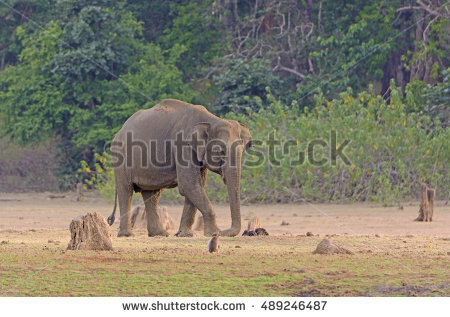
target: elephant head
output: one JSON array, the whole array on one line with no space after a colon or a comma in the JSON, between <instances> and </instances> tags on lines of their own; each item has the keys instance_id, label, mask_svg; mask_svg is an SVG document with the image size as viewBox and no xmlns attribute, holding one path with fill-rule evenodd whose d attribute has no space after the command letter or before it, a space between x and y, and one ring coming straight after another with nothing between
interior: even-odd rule
<instances>
[{"instance_id":1,"label":"elephant head","mask_svg":"<svg viewBox=\"0 0 450 317\"><path fill-rule=\"evenodd\" d=\"M206 146L194 146L198 162L210 170L222 176L223 180L227 187L231 213L232 223L231 228L221 232L221 236L235 236L240 232L241 226L240 201L240 190L241 162L243 151L253 146L252 138L248 128L242 124L234 120L220 120L212 123L202 122L195 125L194 130L198 140Z\"/></svg>"}]
</instances>

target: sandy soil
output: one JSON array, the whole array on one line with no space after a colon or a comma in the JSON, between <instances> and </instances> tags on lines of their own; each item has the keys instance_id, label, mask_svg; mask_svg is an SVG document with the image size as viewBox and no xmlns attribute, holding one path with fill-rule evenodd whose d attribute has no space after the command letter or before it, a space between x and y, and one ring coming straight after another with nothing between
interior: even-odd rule
<instances>
[{"instance_id":1,"label":"sandy soil","mask_svg":"<svg viewBox=\"0 0 450 317\"><path fill-rule=\"evenodd\" d=\"M242 206L243 230L249 218L256 217L260 218L262 226L272 235L304 234L309 231L319 235L334 234L363 235L392 235L450 236L450 206L441 201L436 203L433 222L429 223L416 222L412 221L418 214L418 202L405 203L402 211L397 207L383 207L378 205L362 203L348 205L326 204L266 205L256 205ZM36 229L67 229L71 220L80 215L95 211L99 212L106 217L111 213L113 205L102 200L96 196L90 195L81 202L76 202L73 195L69 194L63 199L52 199L48 198L49 193L42 193L10 194L0 193L0 198L15 198L21 201L0 201L0 232ZM227 228L230 224L230 214L228 206L215 204L218 224L221 229ZM173 218L177 229L181 217L182 205L165 205ZM113 226L113 231L118 229L118 220ZM290 225L280 225L283 221ZM172 234L177 231L173 229Z\"/></svg>"}]
</instances>

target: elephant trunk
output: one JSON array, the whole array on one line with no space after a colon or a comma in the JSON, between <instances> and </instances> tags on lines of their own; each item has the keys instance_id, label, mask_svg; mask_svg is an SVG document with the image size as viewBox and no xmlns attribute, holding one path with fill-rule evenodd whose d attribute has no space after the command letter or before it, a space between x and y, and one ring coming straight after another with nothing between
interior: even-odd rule
<instances>
[{"instance_id":1,"label":"elephant trunk","mask_svg":"<svg viewBox=\"0 0 450 317\"><path fill-rule=\"evenodd\" d=\"M240 200L240 188L241 166L241 153L239 152L236 156L236 162L228 166L224 169L224 175L226 182L231 212L231 217L232 221L231 228L221 233L221 235L230 236L234 236L238 235L241 229L241 223Z\"/></svg>"}]
</instances>

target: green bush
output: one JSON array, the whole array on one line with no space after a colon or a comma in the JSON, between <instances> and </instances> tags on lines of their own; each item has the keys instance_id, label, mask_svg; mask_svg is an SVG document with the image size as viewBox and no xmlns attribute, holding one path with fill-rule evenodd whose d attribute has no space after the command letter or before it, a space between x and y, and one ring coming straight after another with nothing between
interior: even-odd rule
<instances>
[{"instance_id":1,"label":"green bush","mask_svg":"<svg viewBox=\"0 0 450 317\"><path fill-rule=\"evenodd\" d=\"M427 115L415 113L406 113L407 106L401 96L401 91L392 86L391 101L388 105L382 97L369 92L361 92L355 97L350 88L335 100L327 101L321 93L315 95L315 103L310 110L306 107L301 114L294 106L288 107L272 98L270 108L248 115L229 115L248 125L254 139L266 140L271 132L281 141L293 140L299 145L283 156L281 147L276 149L275 156L282 158L279 168L269 164L267 158L263 164L256 168L244 168L242 173L241 194L244 201L255 202L285 202L301 200L326 201L371 201L389 203L402 199L417 197L420 182L427 182L437 189L439 197L448 197L449 187L446 168L449 152L448 140L450 136L449 129L437 127L431 132L428 128L431 119ZM335 147L339 147L345 140L351 141L344 149L344 154L348 157L350 165L338 159L335 165L331 164L329 150L318 147L316 155L328 157L328 162L321 166L316 166L307 161L303 165L292 166L289 162L301 152L305 153L309 142L318 139L325 141L331 146L330 137L333 131L337 136ZM267 150L267 140L261 147L263 152Z\"/></svg>"}]
</instances>

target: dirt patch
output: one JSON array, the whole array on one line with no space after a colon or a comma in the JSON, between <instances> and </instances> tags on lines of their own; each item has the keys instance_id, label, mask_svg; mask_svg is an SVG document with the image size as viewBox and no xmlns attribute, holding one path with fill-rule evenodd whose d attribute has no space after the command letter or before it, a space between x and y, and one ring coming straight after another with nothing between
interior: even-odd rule
<instances>
[{"instance_id":1,"label":"dirt patch","mask_svg":"<svg viewBox=\"0 0 450 317\"><path fill-rule=\"evenodd\" d=\"M440 290L446 290L450 289L450 284L443 284L439 285L427 285L423 286L415 285L393 286L383 286L379 285L374 287L375 292L383 296L392 296L397 295L410 296L408 297L415 296L427 296Z\"/></svg>"},{"instance_id":2,"label":"dirt patch","mask_svg":"<svg viewBox=\"0 0 450 317\"><path fill-rule=\"evenodd\" d=\"M245 205L241 207L243 220L258 217L266 230L272 235L295 234L304 234L308 232L322 235L341 234L359 235L366 234L383 236L388 235L413 235L422 236L426 235L446 237L450 236L449 226L450 222L450 206L440 202L435 202L433 223L412 222L411 218L416 216L419 202L404 205L404 211L394 207L387 207L366 203L358 203L350 205L324 204L309 204ZM48 200L47 196L51 193L26 193L24 194L0 194L5 198L15 198L21 200L13 202L9 201L0 202L0 232L11 232L34 229L66 229L71 220L77 216L94 210L106 217L112 212L113 204L102 200L92 193L86 193L82 201L76 203L75 198L76 194L66 194L67 198L61 199ZM219 228L225 229L230 227L231 221L229 205L223 205L213 204L216 213ZM168 232L175 235L180 222L183 205L167 205L168 212L173 218L176 227ZM289 226L279 226L283 220L289 222ZM111 229L117 230L118 222ZM136 195L137 202L142 199Z\"/></svg>"},{"instance_id":3,"label":"dirt patch","mask_svg":"<svg viewBox=\"0 0 450 317\"><path fill-rule=\"evenodd\" d=\"M322 292L320 290L313 288L314 289L302 290L297 292L294 296L303 297L318 297L323 296Z\"/></svg>"}]
</instances>

